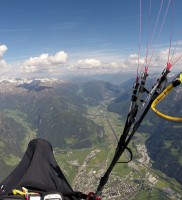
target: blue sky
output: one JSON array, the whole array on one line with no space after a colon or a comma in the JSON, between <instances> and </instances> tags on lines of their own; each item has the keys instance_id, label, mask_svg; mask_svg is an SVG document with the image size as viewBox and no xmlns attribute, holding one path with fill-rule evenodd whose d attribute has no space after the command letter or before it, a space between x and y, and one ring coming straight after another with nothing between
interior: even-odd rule
<instances>
[{"instance_id":1,"label":"blue sky","mask_svg":"<svg viewBox=\"0 0 182 200\"><path fill-rule=\"evenodd\" d=\"M127 71L136 70L138 57L139 45L140 43L140 64L143 64L147 50L148 36L148 22L150 21L150 39L154 29L162 0L151 0L151 11L149 11L150 5L150 0L142 0L142 7L141 16L142 24L140 25L140 0L43 0L0 0L0 65L2 74L10 74L16 76L44 76L48 75L53 76L58 74L75 73L79 74L110 73L120 71ZM172 16L172 0L159 39L158 36L166 11L169 0L164 0L158 24L153 40L149 46L149 56L154 51L153 61L151 61L151 69L157 69L157 66L165 65L169 47ZM174 54L175 56L180 51L182 28L181 24L182 14L182 0L174 0L174 10L172 42L173 45L178 44Z\"/></svg>"}]
</instances>

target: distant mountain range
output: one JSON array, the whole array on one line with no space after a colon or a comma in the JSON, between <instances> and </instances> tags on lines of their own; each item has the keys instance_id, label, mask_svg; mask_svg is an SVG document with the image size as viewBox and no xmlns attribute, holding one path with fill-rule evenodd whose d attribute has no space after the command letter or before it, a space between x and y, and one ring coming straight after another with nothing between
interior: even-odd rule
<instances>
[{"instance_id":1,"label":"distant mountain range","mask_svg":"<svg viewBox=\"0 0 182 200\"><path fill-rule=\"evenodd\" d=\"M120 72L107 74L101 74L85 75L79 75L75 74L64 76L59 77L63 80L70 80L78 82L82 81L86 82L91 81L102 81L109 82L113 84L119 85L124 82L133 77L135 77L135 72L123 72L124 71Z\"/></svg>"},{"instance_id":2,"label":"distant mountain range","mask_svg":"<svg viewBox=\"0 0 182 200\"><path fill-rule=\"evenodd\" d=\"M0 171L5 171L6 175L11 169L11 162L13 166L22 155L28 143L32 138L39 137L47 139L51 142L54 147L69 148L85 148L104 143L104 139L101 141L99 137L102 131L102 127L97 124L92 120L87 117L87 110L89 106L95 106L99 105L103 102L107 102L110 111L119 113L125 122L131 98L133 79L128 80L119 85L115 85L108 82L97 80L87 81L64 81L57 79L13 79L11 80L4 80L0 81ZM138 130L149 134L146 144L150 157L154 161L153 166L161 170L170 176L175 178L182 183L182 136L181 132L182 128L181 124L172 123L155 116L151 111L149 113ZM181 94L182 88L178 87L158 108L172 115L178 115L182 116L182 108L181 106L182 98ZM148 78L149 85L146 86L150 88L157 78L152 76Z\"/></svg>"},{"instance_id":3,"label":"distant mountain range","mask_svg":"<svg viewBox=\"0 0 182 200\"><path fill-rule=\"evenodd\" d=\"M38 137L44 137L50 140L54 146L62 146L67 145L64 137L72 137L76 140L82 140L93 134L99 134L101 128L92 121L85 117L87 110L86 106L94 104L99 104L99 102L111 97L118 92L117 88L108 83L102 82L93 82L76 84L71 82L64 82L57 80L53 81L44 81L35 79L37 80L21 81L2 81L0 84L0 110L5 118L10 118L21 125L17 119L19 117L24 121L30 123L30 129L35 131ZM89 140L86 146L90 146L92 142ZM83 147L81 144L79 148Z\"/></svg>"},{"instance_id":4,"label":"distant mountain range","mask_svg":"<svg viewBox=\"0 0 182 200\"><path fill-rule=\"evenodd\" d=\"M87 107L94 105L98 105L103 101L116 97L120 91L117 86L115 86L107 82L99 81L83 82L79 83L64 81L56 79L14 79L10 80L1 80L0 83L0 170L8 173L11 168L11 162L12 166L17 158L21 157L29 141L33 138L38 137L46 139L50 141L54 147L59 147L64 149L70 146L73 148L81 148L90 147L101 142L99 137L102 131L102 127L98 125L87 117Z\"/></svg>"}]
</instances>

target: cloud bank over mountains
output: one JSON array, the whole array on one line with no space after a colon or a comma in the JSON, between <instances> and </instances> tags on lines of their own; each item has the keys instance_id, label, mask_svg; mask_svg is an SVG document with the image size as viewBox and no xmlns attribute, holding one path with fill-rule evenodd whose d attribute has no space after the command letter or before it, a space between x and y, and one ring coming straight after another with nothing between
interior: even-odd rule
<instances>
[{"instance_id":1,"label":"cloud bank over mountains","mask_svg":"<svg viewBox=\"0 0 182 200\"><path fill-rule=\"evenodd\" d=\"M0 45L0 64L1 74L10 74L16 76L34 77L35 76L55 76L64 74L75 73L79 75L100 74L106 73L129 72L136 72L138 66L140 69L144 67L146 62L149 63L149 71L161 71L166 65L167 61L171 59L173 65L173 62L178 61L174 69L180 69L182 53L174 52L170 58L168 57L169 53L169 49L163 49L157 52L155 52L148 57L144 56L138 56L138 54L132 54L124 58L121 57L119 61L104 59L104 56L102 59L94 58L90 58L74 60L70 57L68 53L62 50L50 56L48 53L43 53L39 56L31 57L19 63L9 63L4 59L4 55L8 49L6 45ZM138 60L140 64L138 65Z\"/></svg>"}]
</instances>

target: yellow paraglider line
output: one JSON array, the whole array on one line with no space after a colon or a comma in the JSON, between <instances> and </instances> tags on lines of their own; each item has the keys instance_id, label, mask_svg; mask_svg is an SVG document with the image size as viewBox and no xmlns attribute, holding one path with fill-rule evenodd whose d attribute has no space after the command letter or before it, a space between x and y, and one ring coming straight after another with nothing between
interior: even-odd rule
<instances>
[{"instance_id":1,"label":"yellow paraglider line","mask_svg":"<svg viewBox=\"0 0 182 200\"><path fill-rule=\"evenodd\" d=\"M172 121L178 122L182 122L182 118L178 117L170 116L163 113L156 109L156 105L162 101L172 90L174 88L180 84L181 84L182 80L182 73L180 73L179 76L179 78L175 79L172 83L168 85L166 89L154 100L151 106L151 108L155 114L156 113L159 116L167 120Z\"/></svg>"}]
</instances>

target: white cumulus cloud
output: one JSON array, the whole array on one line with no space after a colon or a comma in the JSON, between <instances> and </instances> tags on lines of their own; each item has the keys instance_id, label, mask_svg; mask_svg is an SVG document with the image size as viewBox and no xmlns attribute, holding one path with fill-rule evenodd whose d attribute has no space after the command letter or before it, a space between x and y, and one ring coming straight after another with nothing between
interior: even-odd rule
<instances>
[{"instance_id":1,"label":"white cumulus cloud","mask_svg":"<svg viewBox=\"0 0 182 200\"><path fill-rule=\"evenodd\" d=\"M75 63L69 66L69 70L82 74L96 74L109 73L113 73L121 71L128 69L128 67L125 63L121 62L110 62L102 61L97 59L91 58L93 59L89 59L79 60Z\"/></svg>"},{"instance_id":2,"label":"white cumulus cloud","mask_svg":"<svg viewBox=\"0 0 182 200\"><path fill-rule=\"evenodd\" d=\"M181 72L182 56L182 50L181 48L177 49L171 49L171 51L170 53L168 48L166 48L154 53L154 54L152 58L152 62L151 60L150 67L149 65L151 71L160 71L167 66L167 62L168 62L173 65L172 70L180 70Z\"/></svg>"},{"instance_id":3,"label":"white cumulus cloud","mask_svg":"<svg viewBox=\"0 0 182 200\"><path fill-rule=\"evenodd\" d=\"M84 68L87 69L100 67L102 64L100 60L94 59L86 59L84 60L79 60L76 65L80 67L80 68Z\"/></svg>"},{"instance_id":4,"label":"white cumulus cloud","mask_svg":"<svg viewBox=\"0 0 182 200\"><path fill-rule=\"evenodd\" d=\"M113 57L109 58L108 55L103 57L103 55L99 57L99 54L91 55L87 55L86 59L81 58L83 57L70 58L68 63L68 54L64 51L60 51L52 55L47 53L43 53L39 56L31 57L23 62L16 65L12 65L12 67L6 67L8 66L6 62L3 58L4 54L7 50L7 47L4 45L0 45L0 68L6 71L9 69L11 70L11 73L19 74L27 76L48 76L46 75L52 76L56 76L59 74L82 74L86 75L93 74L98 74L124 72L131 71L135 72L139 66L139 73L145 66L146 59L144 55L140 55L140 59L137 54L132 54L124 57L122 55L116 59ZM169 49L161 49L154 52L151 58L151 54L149 54L147 62L151 59L149 66L149 73L153 71L160 71L165 68L168 60ZM173 69L179 69L181 72L182 58L182 48L173 48L171 51L170 59L173 65L173 61L178 61ZM139 65L138 64L139 59Z\"/></svg>"},{"instance_id":5,"label":"white cumulus cloud","mask_svg":"<svg viewBox=\"0 0 182 200\"><path fill-rule=\"evenodd\" d=\"M141 57L139 58L138 54L132 54L127 57L129 58L126 58L124 62L125 64L126 65L131 67L136 66L137 66L139 61L140 64L144 64L144 58Z\"/></svg>"},{"instance_id":6,"label":"white cumulus cloud","mask_svg":"<svg viewBox=\"0 0 182 200\"><path fill-rule=\"evenodd\" d=\"M173 69L177 70L181 68L182 60L182 49L179 49L175 51L172 48L169 56L169 49L165 48L167 49L162 49L158 51L154 51L153 54L149 54L146 60L146 56L140 56L139 61L139 66L138 63L138 55L136 54L132 54L127 57L122 63L129 67L127 68L130 70L137 70L138 65L139 67L139 71L145 67L146 66L148 66L150 72L156 71L160 71L166 67L167 66L167 62L169 62L173 65L174 64L176 65L171 69Z\"/></svg>"},{"instance_id":7,"label":"white cumulus cloud","mask_svg":"<svg viewBox=\"0 0 182 200\"><path fill-rule=\"evenodd\" d=\"M21 68L26 72L32 72L39 71L44 69L45 70L47 69L49 71L56 66L57 67L62 66L62 65L67 63L68 59L68 56L66 52L62 51L61 51L53 55L49 55L48 53L44 53L37 57L31 57L23 63Z\"/></svg>"},{"instance_id":8,"label":"white cumulus cloud","mask_svg":"<svg viewBox=\"0 0 182 200\"><path fill-rule=\"evenodd\" d=\"M8 65L4 59L3 58L4 55L7 50L8 49L6 45L0 45L0 68L4 68L8 67Z\"/></svg>"},{"instance_id":9,"label":"white cumulus cloud","mask_svg":"<svg viewBox=\"0 0 182 200\"><path fill-rule=\"evenodd\" d=\"M0 58L3 57L4 54L7 50L8 49L6 45L0 45Z\"/></svg>"}]
</instances>

